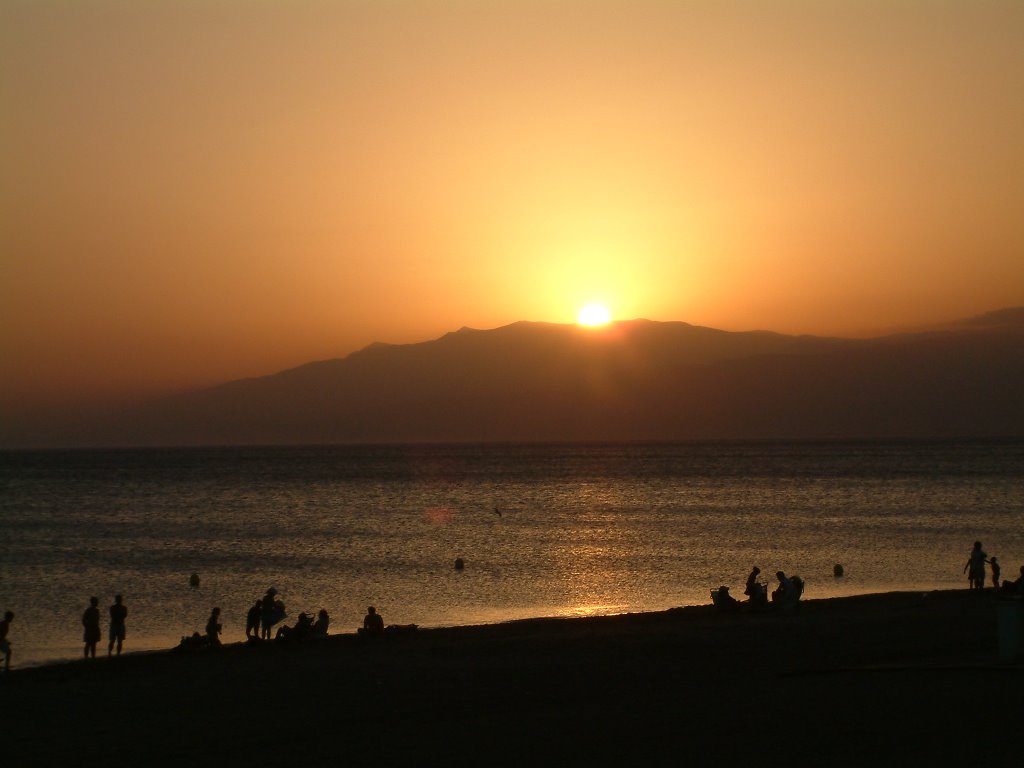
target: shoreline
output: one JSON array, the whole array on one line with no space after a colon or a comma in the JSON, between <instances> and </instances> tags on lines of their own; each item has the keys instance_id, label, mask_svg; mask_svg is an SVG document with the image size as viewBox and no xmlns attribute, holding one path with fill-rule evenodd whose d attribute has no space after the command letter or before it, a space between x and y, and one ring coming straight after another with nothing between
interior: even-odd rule
<instances>
[{"instance_id":1,"label":"shoreline","mask_svg":"<svg viewBox=\"0 0 1024 768\"><path fill-rule=\"evenodd\" d=\"M803 601L795 612L722 612L710 606L689 606L660 612L577 618L532 618L494 624L425 629L373 639L348 633L301 645L235 643L207 652L135 652L110 660L68 662L15 670L0 682L0 697L5 703L5 750L21 764L128 765L168 765L243 765L269 750L308 765L331 765L357 758L395 764L429 757L494 764L601 764L642 759L661 763L695 754L727 764L763 759L838 765L878 762L969 759L982 744L988 759L1018 757L1024 663L999 663L995 594L946 591L898 592ZM104 747L112 742L125 757L122 763Z\"/></svg>"},{"instance_id":2,"label":"shoreline","mask_svg":"<svg viewBox=\"0 0 1024 768\"><path fill-rule=\"evenodd\" d=\"M647 611L632 611L605 614L532 616L469 624L433 625L416 625L418 634L454 630L467 630L511 626L526 623L601 620L629 617L654 616L673 613L692 612L696 615L702 612L721 613L710 603L674 606L663 610ZM928 589L894 590L883 592L870 592L815 598L802 598L801 605L872 598L884 598L891 595L926 595L938 593L968 592L968 590L934 588ZM11 673L66 665L115 663L119 657L107 657L103 648L97 647L96 660L85 660L79 655L40 661L32 661L13 665ZM127 650L121 653L120 659L178 653L178 645ZM222 649L258 648L261 643L253 643L243 640L222 643ZM327 641L336 641L340 638L355 637L358 631L354 629L350 632L330 632ZM744 601L740 601L740 613L749 613L749 608ZM992 591L986 588L985 595L993 596ZM771 613L774 608L770 608L765 614ZM276 641L267 641L271 646ZM16 644L18 638L12 637Z\"/></svg>"}]
</instances>

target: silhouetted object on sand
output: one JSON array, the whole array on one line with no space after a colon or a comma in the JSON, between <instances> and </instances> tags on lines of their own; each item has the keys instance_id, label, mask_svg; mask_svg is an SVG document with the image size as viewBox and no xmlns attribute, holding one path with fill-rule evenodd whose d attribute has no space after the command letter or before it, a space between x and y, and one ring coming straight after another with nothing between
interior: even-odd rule
<instances>
[{"instance_id":1,"label":"silhouetted object on sand","mask_svg":"<svg viewBox=\"0 0 1024 768\"><path fill-rule=\"evenodd\" d=\"M260 639L260 627L263 601L258 599L255 602L254 606L250 608L247 614L246 625L246 639Z\"/></svg>"},{"instance_id":2,"label":"silhouetted object on sand","mask_svg":"<svg viewBox=\"0 0 1024 768\"><path fill-rule=\"evenodd\" d=\"M465 562L464 562L463 558L457 558L454 563L454 569L458 571L464 570L465 566Z\"/></svg>"},{"instance_id":3,"label":"silhouetted object on sand","mask_svg":"<svg viewBox=\"0 0 1024 768\"><path fill-rule=\"evenodd\" d=\"M90 605L83 614L81 619L84 629L83 637L84 643L84 658L95 658L96 646L101 639L100 618L98 607L98 597L90 597Z\"/></svg>"},{"instance_id":4,"label":"silhouetted object on sand","mask_svg":"<svg viewBox=\"0 0 1024 768\"><path fill-rule=\"evenodd\" d=\"M181 640L178 647L178 650L196 651L200 650L204 650L210 647L206 636L195 631L191 636L182 636Z\"/></svg>"},{"instance_id":5,"label":"silhouetted object on sand","mask_svg":"<svg viewBox=\"0 0 1024 768\"><path fill-rule=\"evenodd\" d=\"M717 589L711 591L712 602L715 607L722 610L736 610L740 602L730 595L728 586L722 585Z\"/></svg>"},{"instance_id":6,"label":"silhouetted object on sand","mask_svg":"<svg viewBox=\"0 0 1024 768\"><path fill-rule=\"evenodd\" d=\"M206 640L209 646L218 648L221 644L219 636L222 630L222 626L220 620L221 609L218 607L214 607L208 620L205 628L206 634Z\"/></svg>"},{"instance_id":7,"label":"silhouetted object on sand","mask_svg":"<svg viewBox=\"0 0 1024 768\"><path fill-rule=\"evenodd\" d=\"M127 607L123 605L123 598L121 594L116 595L114 604L109 607L110 621L108 651L108 657L111 656L116 641L116 650L118 657L121 653L123 644L126 636L126 620L128 613Z\"/></svg>"},{"instance_id":8,"label":"silhouetted object on sand","mask_svg":"<svg viewBox=\"0 0 1024 768\"><path fill-rule=\"evenodd\" d=\"M985 552L982 549L982 545L980 541L976 541L963 570L968 574L969 585L970 589L983 590L985 578L985 565L987 557Z\"/></svg>"},{"instance_id":9,"label":"silhouetted object on sand","mask_svg":"<svg viewBox=\"0 0 1024 768\"><path fill-rule=\"evenodd\" d=\"M197 573L193 572L189 579L189 584L191 588L195 589L200 586L200 578Z\"/></svg>"},{"instance_id":10,"label":"silhouetted object on sand","mask_svg":"<svg viewBox=\"0 0 1024 768\"><path fill-rule=\"evenodd\" d=\"M301 611L294 626L283 625L277 631L275 635L275 640L300 642L311 635L313 627L313 622L312 617Z\"/></svg>"},{"instance_id":11,"label":"silhouetted object on sand","mask_svg":"<svg viewBox=\"0 0 1024 768\"><path fill-rule=\"evenodd\" d=\"M840 564L835 564L833 570L833 574L835 578L840 578L844 576L844 567Z\"/></svg>"},{"instance_id":12,"label":"silhouetted object on sand","mask_svg":"<svg viewBox=\"0 0 1024 768\"><path fill-rule=\"evenodd\" d=\"M9 631L11 622L14 617L14 613L10 611L6 611L3 619L0 623L0 652L4 657L4 671L9 673L12 652L10 640L8 638Z\"/></svg>"},{"instance_id":13,"label":"silhouetted object on sand","mask_svg":"<svg viewBox=\"0 0 1024 768\"><path fill-rule=\"evenodd\" d=\"M363 634L373 636L378 636L383 634L384 630L384 623L382 617L376 611L375 606L369 606L367 615L364 618L363 627L359 629L359 634Z\"/></svg>"},{"instance_id":14,"label":"silhouetted object on sand","mask_svg":"<svg viewBox=\"0 0 1024 768\"><path fill-rule=\"evenodd\" d=\"M990 564L991 570L991 576L993 588L998 591L1000 584L1000 575L1001 569L996 556L992 556L987 562Z\"/></svg>"}]
</instances>

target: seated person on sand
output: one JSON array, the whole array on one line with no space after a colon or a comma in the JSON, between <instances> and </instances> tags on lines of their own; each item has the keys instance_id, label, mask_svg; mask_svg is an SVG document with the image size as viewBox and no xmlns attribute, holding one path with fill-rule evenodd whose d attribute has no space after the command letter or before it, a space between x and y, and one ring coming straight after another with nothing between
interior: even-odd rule
<instances>
[{"instance_id":1,"label":"seated person on sand","mask_svg":"<svg viewBox=\"0 0 1024 768\"><path fill-rule=\"evenodd\" d=\"M359 634L378 635L382 635L384 631L384 623L382 618L376 611L375 606L369 606L367 615L364 618L363 627L359 630Z\"/></svg>"},{"instance_id":2,"label":"seated person on sand","mask_svg":"<svg viewBox=\"0 0 1024 768\"><path fill-rule=\"evenodd\" d=\"M312 630L312 636L317 637L325 637L327 636L330 623L330 618L328 612L322 608L318 613L317 619L313 625Z\"/></svg>"},{"instance_id":3,"label":"seated person on sand","mask_svg":"<svg viewBox=\"0 0 1024 768\"><path fill-rule=\"evenodd\" d=\"M728 610L735 610L739 605L739 601L730 595L728 586L722 585L716 590L711 590L711 595L713 603L716 608Z\"/></svg>"},{"instance_id":4,"label":"seated person on sand","mask_svg":"<svg viewBox=\"0 0 1024 768\"><path fill-rule=\"evenodd\" d=\"M760 573L760 569L756 565L748 576L745 587L744 592L751 604L758 605L762 605L767 604L767 588L765 584L760 583L757 579Z\"/></svg>"},{"instance_id":5,"label":"seated person on sand","mask_svg":"<svg viewBox=\"0 0 1024 768\"><path fill-rule=\"evenodd\" d=\"M275 636L275 640L290 640L301 641L311 634L313 627L312 617L302 611L298 617L294 627L290 627L286 625L279 628Z\"/></svg>"},{"instance_id":6,"label":"seated person on sand","mask_svg":"<svg viewBox=\"0 0 1024 768\"><path fill-rule=\"evenodd\" d=\"M999 593L1002 596L1008 596L1019 595L1024 596L1024 564L1020 568L1020 574L1018 579L1014 581L1008 580L1003 580Z\"/></svg>"},{"instance_id":7,"label":"seated person on sand","mask_svg":"<svg viewBox=\"0 0 1024 768\"><path fill-rule=\"evenodd\" d=\"M799 597L793 581L781 570L775 573L780 585L772 592L771 598L772 602L783 605L795 603Z\"/></svg>"}]
</instances>

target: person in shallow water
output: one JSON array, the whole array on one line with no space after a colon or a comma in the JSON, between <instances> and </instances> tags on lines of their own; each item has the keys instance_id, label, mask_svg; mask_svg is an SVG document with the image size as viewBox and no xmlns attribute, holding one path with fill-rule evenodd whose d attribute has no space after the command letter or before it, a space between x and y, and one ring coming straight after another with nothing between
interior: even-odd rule
<instances>
[{"instance_id":1,"label":"person in shallow water","mask_svg":"<svg viewBox=\"0 0 1024 768\"><path fill-rule=\"evenodd\" d=\"M90 605L84 612L81 620L84 628L83 638L84 642L84 658L95 658L97 643L101 640L100 619L97 597L90 597Z\"/></svg>"},{"instance_id":2,"label":"person in shallow water","mask_svg":"<svg viewBox=\"0 0 1024 768\"><path fill-rule=\"evenodd\" d=\"M110 621L108 651L108 657L110 656L116 641L117 656L121 654L123 642L126 635L126 618L128 614L128 610L123 604L123 598L121 594L116 595L114 604L109 607Z\"/></svg>"}]
</instances>

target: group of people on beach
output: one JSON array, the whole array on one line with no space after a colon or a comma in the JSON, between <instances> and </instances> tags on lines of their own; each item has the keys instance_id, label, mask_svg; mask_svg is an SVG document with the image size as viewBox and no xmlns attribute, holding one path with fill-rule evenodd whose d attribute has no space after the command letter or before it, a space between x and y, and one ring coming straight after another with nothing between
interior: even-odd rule
<instances>
[{"instance_id":1,"label":"group of people on beach","mask_svg":"<svg viewBox=\"0 0 1024 768\"><path fill-rule=\"evenodd\" d=\"M799 575L788 576L783 570L776 571L777 586L770 594L771 604L781 608L792 607L798 602L804 591L804 581ZM761 569L755 565L748 576L745 584L744 593L750 606L757 609L769 606L768 584L759 580ZM719 608L737 608L741 602L730 595L728 587L723 585L711 593L713 602Z\"/></svg>"},{"instance_id":2,"label":"group of people on beach","mask_svg":"<svg viewBox=\"0 0 1024 768\"><path fill-rule=\"evenodd\" d=\"M287 615L284 603L278 597L276 589L271 587L262 599L257 599L247 614L245 634L247 641L270 640L273 627L284 619ZM294 626L281 625L273 636L274 640L300 640L310 637L323 637L327 636L331 618L325 608L321 608L315 621L310 615L304 612L300 613Z\"/></svg>"},{"instance_id":3,"label":"group of people on beach","mask_svg":"<svg viewBox=\"0 0 1024 768\"><path fill-rule=\"evenodd\" d=\"M100 626L99 599L93 595L90 599L90 606L84 611L81 620L83 626L84 658L96 658L96 647L102 638L102 632ZM126 621L129 609L124 605L122 595L118 594L114 599L114 603L108 608L110 618L109 629L108 656L112 656L116 643L116 654L120 656L126 635Z\"/></svg>"},{"instance_id":4,"label":"group of people on beach","mask_svg":"<svg viewBox=\"0 0 1024 768\"><path fill-rule=\"evenodd\" d=\"M310 614L303 612L299 614L294 625L289 626L281 623L287 616L286 606L272 586L262 598L256 600L247 613L245 633L246 641L250 643L258 643L271 640L289 642L294 642L327 637L331 620L326 608L320 609L315 619ZM182 637L181 648L221 647L220 635L222 630L220 607L213 607L203 635L196 631L191 637ZM370 606L363 622L363 626L357 630L359 634L380 635L384 633L384 621L374 606ZM281 624L275 632L274 626Z\"/></svg>"},{"instance_id":5,"label":"group of people on beach","mask_svg":"<svg viewBox=\"0 0 1024 768\"><path fill-rule=\"evenodd\" d=\"M754 565L743 588L748 604L754 608L765 608L770 604L780 608L793 607L800 599L804 590L804 581L798 576L789 576L783 571L776 571L777 587L769 595L768 584L759 580L761 569ZM981 591L986 585L986 565L990 567L992 588L1001 596L1024 596L1024 564L1016 580L1000 581L1000 566L996 556L988 557L979 541L975 541L963 571L968 574L970 589ZM287 617L286 609L275 588L271 587L262 598L256 600L247 613L245 635L248 642L271 641L273 628ZM330 626L330 617L326 609L321 608L315 620L307 613L300 613L293 626L282 625L273 634L273 640L292 641L326 637ZM129 612L119 593L109 607L108 656L121 654L126 635L126 621ZM102 639L99 599L93 595L82 617L84 649L83 654L86 659L95 658L97 646ZM221 608L213 607L203 634L196 632L190 637L182 637L182 647L221 647ZM0 624L0 651L4 658L4 671L10 671L11 645L8 636L15 613L7 610ZM383 635L385 628L382 618L371 605L357 633L372 636ZM720 608L737 608L741 602L732 597L726 585L712 592L713 603ZM836 566L835 576L842 575L841 566Z\"/></svg>"},{"instance_id":6,"label":"group of people on beach","mask_svg":"<svg viewBox=\"0 0 1024 768\"><path fill-rule=\"evenodd\" d=\"M1001 568L996 555L989 558L982 548L982 542L975 541L967 561L964 566L963 572L968 574L969 588L973 590L984 590L986 580L985 566L989 564L991 571L991 583L994 590L1004 594L1024 594L1024 564L1020 568L1020 574L1018 579L1000 583Z\"/></svg>"}]
</instances>

